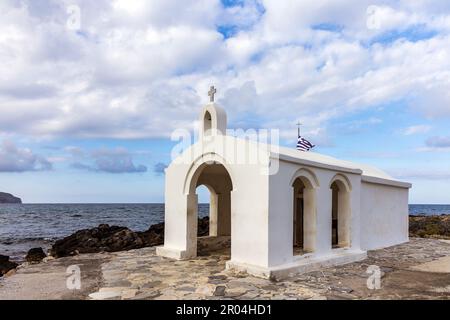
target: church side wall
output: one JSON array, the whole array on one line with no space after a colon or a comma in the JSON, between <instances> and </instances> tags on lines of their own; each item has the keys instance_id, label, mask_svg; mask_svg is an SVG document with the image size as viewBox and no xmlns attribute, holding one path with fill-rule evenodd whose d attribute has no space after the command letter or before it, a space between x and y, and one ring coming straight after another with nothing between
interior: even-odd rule
<instances>
[{"instance_id":1,"label":"church side wall","mask_svg":"<svg viewBox=\"0 0 450 320\"><path fill-rule=\"evenodd\" d=\"M361 191L361 245L363 250L372 250L387 247L406 242L408 241L408 199L409 189L365 182L363 180Z\"/></svg>"},{"instance_id":2,"label":"church side wall","mask_svg":"<svg viewBox=\"0 0 450 320\"><path fill-rule=\"evenodd\" d=\"M252 165L239 165L231 166L234 174L234 187L231 196L231 261L235 262L264 267L268 267L268 249L267 245L268 241L268 176L261 174L259 167Z\"/></svg>"},{"instance_id":3,"label":"church side wall","mask_svg":"<svg viewBox=\"0 0 450 320\"><path fill-rule=\"evenodd\" d=\"M332 251L331 240L332 218L331 219L332 201L332 192L330 188L330 184L333 178L339 173L346 177L349 181L352 187L350 198L351 215L350 228L351 248L355 250L360 250L360 187L361 175L341 172L292 163L281 160L278 174L270 176L269 211L269 266L277 266L294 262L293 249L293 192L292 179L299 170L306 170L315 176L319 185L312 191L314 195L314 200L312 205L314 214L313 230L314 244L314 256L321 256L329 255ZM311 230L305 230L306 233Z\"/></svg>"}]
</instances>

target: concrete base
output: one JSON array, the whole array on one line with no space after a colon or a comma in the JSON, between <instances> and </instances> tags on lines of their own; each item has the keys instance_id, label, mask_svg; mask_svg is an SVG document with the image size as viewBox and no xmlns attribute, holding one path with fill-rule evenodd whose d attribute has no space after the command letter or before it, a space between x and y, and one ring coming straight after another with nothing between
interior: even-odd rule
<instances>
[{"instance_id":1,"label":"concrete base","mask_svg":"<svg viewBox=\"0 0 450 320\"><path fill-rule=\"evenodd\" d=\"M194 258L196 257L196 253L194 254L186 252L188 251L171 248L169 248L162 246L156 248L156 254L159 256L177 260L185 260L189 259Z\"/></svg>"},{"instance_id":2,"label":"concrete base","mask_svg":"<svg viewBox=\"0 0 450 320\"><path fill-rule=\"evenodd\" d=\"M292 275L315 271L319 270L326 267L341 265L363 260L367 258L367 254L366 251L342 249L334 249L330 255L322 256L315 256L312 254L308 254L303 256L295 257L293 262L279 266L266 268L232 261L227 261L226 266L227 270L232 270L240 272L244 272L257 277L268 279L281 279L286 278Z\"/></svg>"},{"instance_id":3,"label":"concrete base","mask_svg":"<svg viewBox=\"0 0 450 320\"><path fill-rule=\"evenodd\" d=\"M204 237L198 237L197 242L196 252L188 252L185 250L170 248L163 246L157 247L156 250L157 255L160 256L178 260L186 260L195 258L199 255L203 255L209 252L218 252L222 250L228 250L231 246L231 236L206 236Z\"/></svg>"}]
</instances>

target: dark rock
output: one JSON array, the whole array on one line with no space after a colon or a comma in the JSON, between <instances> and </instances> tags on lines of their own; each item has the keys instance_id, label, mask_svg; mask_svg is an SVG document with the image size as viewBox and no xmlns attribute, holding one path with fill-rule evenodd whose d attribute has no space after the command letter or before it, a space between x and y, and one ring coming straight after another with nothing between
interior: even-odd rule
<instances>
[{"instance_id":1,"label":"dark rock","mask_svg":"<svg viewBox=\"0 0 450 320\"><path fill-rule=\"evenodd\" d=\"M12 194L1 192L0 193L0 203L7 204L18 204L22 203L21 199L12 195Z\"/></svg>"},{"instance_id":2,"label":"dark rock","mask_svg":"<svg viewBox=\"0 0 450 320\"><path fill-rule=\"evenodd\" d=\"M61 257L75 255L81 253L95 253L104 251L111 252L129 249L137 247L142 244L142 242L138 236L130 230L124 227L112 226L103 224L98 226L97 228L81 230L63 239L56 241L50 250L50 254L56 258ZM140 241L136 244L138 238Z\"/></svg>"},{"instance_id":3,"label":"dark rock","mask_svg":"<svg viewBox=\"0 0 450 320\"><path fill-rule=\"evenodd\" d=\"M147 231L141 232L135 232L125 227L111 226L104 224L100 225L96 228L81 230L63 239L57 240L50 250L50 254L56 258L86 253L111 252L123 251L161 245L164 243L164 223L159 223L151 226ZM199 219L198 224L199 236L204 236L209 234L209 217L202 218L204 219Z\"/></svg>"},{"instance_id":4,"label":"dark rock","mask_svg":"<svg viewBox=\"0 0 450 320\"><path fill-rule=\"evenodd\" d=\"M0 255L0 277L1 277L6 274L11 270L17 268L18 264L10 261L8 256Z\"/></svg>"},{"instance_id":5,"label":"dark rock","mask_svg":"<svg viewBox=\"0 0 450 320\"><path fill-rule=\"evenodd\" d=\"M198 235L199 237L208 236L209 234L209 217L205 217L203 218L198 220Z\"/></svg>"},{"instance_id":6,"label":"dark rock","mask_svg":"<svg viewBox=\"0 0 450 320\"><path fill-rule=\"evenodd\" d=\"M196 290L196 288L195 287L187 286L183 286L185 287L180 287L176 290L180 291L191 292L195 292Z\"/></svg>"},{"instance_id":7,"label":"dark rock","mask_svg":"<svg viewBox=\"0 0 450 320\"><path fill-rule=\"evenodd\" d=\"M39 247L40 248L33 248L29 250L25 258L28 263L33 263L31 264L40 263L46 256L46 255L43 250L43 249Z\"/></svg>"},{"instance_id":8,"label":"dark rock","mask_svg":"<svg viewBox=\"0 0 450 320\"><path fill-rule=\"evenodd\" d=\"M435 238L439 238L450 239L450 215L443 215L439 216L409 216L409 231L410 237Z\"/></svg>"},{"instance_id":9,"label":"dark rock","mask_svg":"<svg viewBox=\"0 0 450 320\"><path fill-rule=\"evenodd\" d=\"M134 297L129 300L150 300L158 297L162 295L160 292L161 291L155 290L157 291L143 292L138 294Z\"/></svg>"},{"instance_id":10,"label":"dark rock","mask_svg":"<svg viewBox=\"0 0 450 320\"><path fill-rule=\"evenodd\" d=\"M224 286L217 286L214 293L214 296L223 296L225 295L226 287Z\"/></svg>"},{"instance_id":11,"label":"dark rock","mask_svg":"<svg viewBox=\"0 0 450 320\"><path fill-rule=\"evenodd\" d=\"M161 285L162 282L160 281L151 281L153 282L149 282L142 285L141 288L153 288L157 286Z\"/></svg>"},{"instance_id":12,"label":"dark rock","mask_svg":"<svg viewBox=\"0 0 450 320\"><path fill-rule=\"evenodd\" d=\"M337 291L343 293L352 293L354 290L352 288L340 286L332 286L334 285L330 286L330 290L335 291Z\"/></svg>"},{"instance_id":13,"label":"dark rock","mask_svg":"<svg viewBox=\"0 0 450 320\"><path fill-rule=\"evenodd\" d=\"M224 275L212 275L214 276L209 276L208 279L211 280L226 280L228 277Z\"/></svg>"},{"instance_id":14,"label":"dark rock","mask_svg":"<svg viewBox=\"0 0 450 320\"><path fill-rule=\"evenodd\" d=\"M143 232L137 232L143 241L144 243L144 247L147 247L161 245L164 243L164 223L160 223L151 226L147 231ZM209 235L209 217L205 217L198 220L198 237Z\"/></svg>"},{"instance_id":15,"label":"dark rock","mask_svg":"<svg viewBox=\"0 0 450 320\"><path fill-rule=\"evenodd\" d=\"M126 280L121 280L111 283L111 287L130 287L130 289L133 285L130 281Z\"/></svg>"}]
</instances>

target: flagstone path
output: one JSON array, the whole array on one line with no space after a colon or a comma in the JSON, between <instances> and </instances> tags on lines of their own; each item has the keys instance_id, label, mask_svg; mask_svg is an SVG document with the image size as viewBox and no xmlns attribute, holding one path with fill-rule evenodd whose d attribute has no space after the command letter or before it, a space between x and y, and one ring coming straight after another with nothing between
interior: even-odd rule
<instances>
[{"instance_id":1,"label":"flagstone path","mask_svg":"<svg viewBox=\"0 0 450 320\"><path fill-rule=\"evenodd\" d=\"M216 251L209 255L186 261L176 261L155 256L155 248L147 248L118 253L92 254L54 260L38 265L21 267L15 274L0 281L0 299L18 299L22 298L41 299L160 299L164 300L175 299L345 299L450 299L450 243L438 240L414 238L408 243L384 249L369 252L367 260L338 267L327 268L320 271L299 275L294 275L282 281L271 281L242 274L225 271L225 262L229 259L228 250ZM69 291L65 286L67 276L64 270L70 265L79 265L82 273L82 290ZM371 274L366 272L370 266L378 266L381 273L381 288L377 290L368 289L367 282Z\"/></svg>"}]
</instances>

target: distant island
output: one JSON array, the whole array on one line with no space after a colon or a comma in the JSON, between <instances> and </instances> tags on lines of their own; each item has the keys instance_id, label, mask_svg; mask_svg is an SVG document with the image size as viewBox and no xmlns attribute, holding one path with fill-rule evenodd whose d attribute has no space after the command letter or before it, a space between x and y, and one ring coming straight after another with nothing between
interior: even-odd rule
<instances>
[{"instance_id":1,"label":"distant island","mask_svg":"<svg viewBox=\"0 0 450 320\"><path fill-rule=\"evenodd\" d=\"M3 204L21 204L22 202L22 200L20 198L16 197L11 194L2 192L0 192L0 203Z\"/></svg>"}]
</instances>

